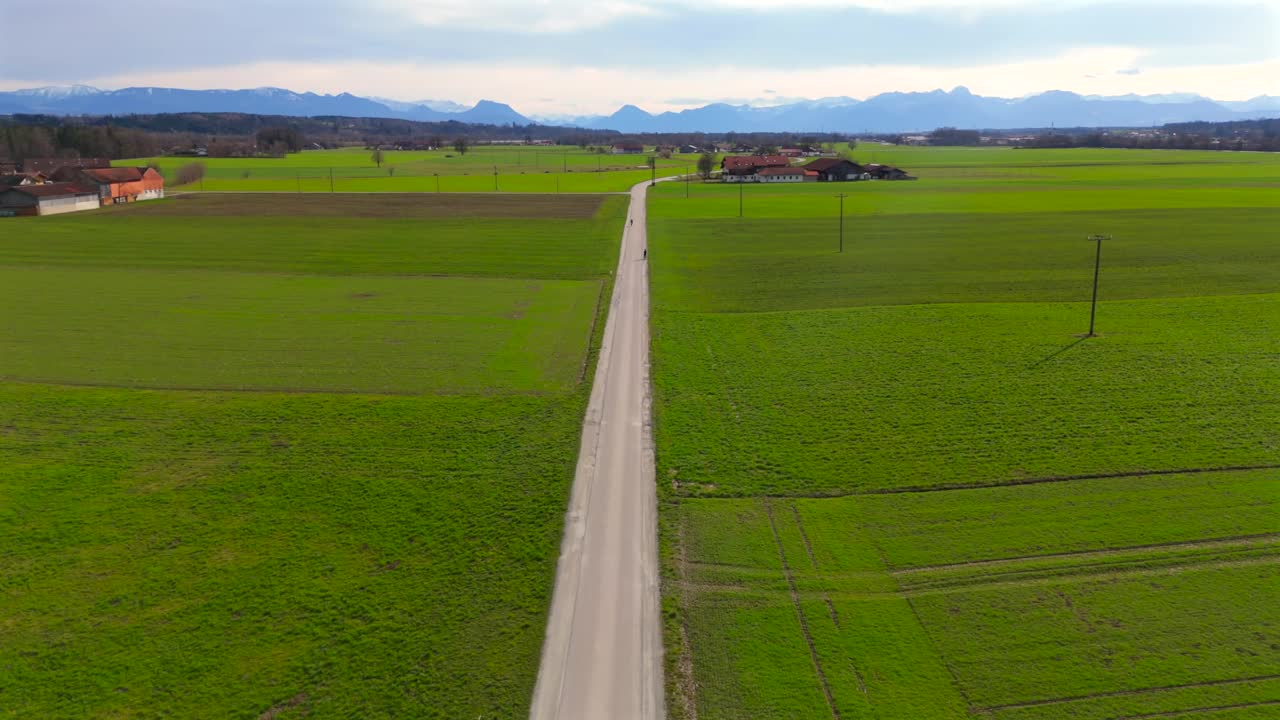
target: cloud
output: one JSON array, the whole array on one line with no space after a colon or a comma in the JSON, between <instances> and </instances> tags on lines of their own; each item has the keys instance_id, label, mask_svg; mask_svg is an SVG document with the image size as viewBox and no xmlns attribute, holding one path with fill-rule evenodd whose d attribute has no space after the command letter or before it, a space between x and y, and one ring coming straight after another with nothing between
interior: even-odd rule
<instances>
[{"instance_id":1,"label":"cloud","mask_svg":"<svg viewBox=\"0 0 1280 720\"><path fill-rule=\"evenodd\" d=\"M523 34L568 34L610 25L627 18L658 15L662 12L655 4L624 0L595 0L588 4L557 0L372 0L386 11L403 14L421 26L429 28L455 28Z\"/></svg>"},{"instance_id":2,"label":"cloud","mask_svg":"<svg viewBox=\"0 0 1280 720\"><path fill-rule=\"evenodd\" d=\"M566 97L566 105L599 107L637 97L660 107L679 106L674 100L729 98L771 105L796 96L866 95L883 90L968 86L979 92L1016 95L1059 87L1097 93L1102 85L1124 86L1123 92L1158 92L1179 67L1246 66L1280 58L1280 4L1258 0L842 0L558 0L261 0L212 4L178 0L149 6L144 14L102 14L91 0L30 4L6 19L0 59L5 87L79 83L236 87L264 85L398 97L509 98L551 111L547 98ZM66 37L145 37L148 52L118 53L104 66L89 43L64 43L51 53L46 29L52 26ZM828 35L838 39L810 53L778 38L815 38ZM1015 83L1021 68L1038 68L1044 73L1036 83ZM1235 77L1235 84L1252 83L1256 96L1271 75ZM512 88L512 76L542 84ZM977 68L999 68L996 77L982 78ZM263 68L270 74L257 77L244 68Z\"/></svg>"},{"instance_id":3,"label":"cloud","mask_svg":"<svg viewBox=\"0 0 1280 720\"><path fill-rule=\"evenodd\" d=\"M685 88L684 71L730 61L741 67L796 70L837 66L888 66L908 64L944 68L1041 60L1081 49L1122 46L1145 49L1142 66L1252 62L1277 57L1280 6L1240 0L1178 0L1068 0L1048 4L1035 0L612 0L584 4L579 0L265 0L255 0L251 12L228 0L215 5L179 0L150 6L144 14L100 14L89 0L31 4L5 20L6 38L0 49L4 78L26 84L83 82L100 64L89 44L64 44L49 52L47 28L56 27L66 36L147 38L148 52L114 54L110 67L119 75L273 62L330 64L336 62L553 65L672 70L672 84ZM809 37L822 28L836 29L841 42L823 44L821 52L796 52L796 44L777 39Z\"/></svg>"}]
</instances>

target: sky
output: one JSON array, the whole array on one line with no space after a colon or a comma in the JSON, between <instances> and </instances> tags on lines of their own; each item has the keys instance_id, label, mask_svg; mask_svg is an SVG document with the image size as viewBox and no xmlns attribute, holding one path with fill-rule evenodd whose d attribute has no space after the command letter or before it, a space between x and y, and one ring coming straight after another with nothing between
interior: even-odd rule
<instances>
[{"instance_id":1,"label":"sky","mask_svg":"<svg viewBox=\"0 0 1280 720\"><path fill-rule=\"evenodd\" d=\"M863 99L882 92L966 88L977 94L1013 98L1055 89L1105 95L1187 92L1229 101L1280 93L1280 0L515 0L179 0L131 5L130 12L103 12L97 0L28 3L0 0L7 8L0 33L0 91L50 85L87 84L107 90L138 85L192 89L274 87L322 93L349 93L408 101L447 100L469 105L483 98L507 103L526 114L548 117L610 113L627 103L655 112L725 102L764 105L839 95Z\"/></svg>"}]
</instances>

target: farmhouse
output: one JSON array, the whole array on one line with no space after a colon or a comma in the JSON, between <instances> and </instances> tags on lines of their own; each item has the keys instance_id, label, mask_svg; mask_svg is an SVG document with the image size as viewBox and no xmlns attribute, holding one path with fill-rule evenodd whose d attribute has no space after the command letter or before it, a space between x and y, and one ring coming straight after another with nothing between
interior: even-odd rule
<instances>
[{"instance_id":1,"label":"farmhouse","mask_svg":"<svg viewBox=\"0 0 1280 720\"><path fill-rule=\"evenodd\" d=\"M867 179L863 177L865 173L863 166L848 160L839 158L822 158L810 162L802 166L807 170L817 173L819 182L840 182Z\"/></svg>"},{"instance_id":2,"label":"farmhouse","mask_svg":"<svg viewBox=\"0 0 1280 720\"><path fill-rule=\"evenodd\" d=\"M93 209L99 207L99 196L95 189L67 183L48 183L36 185L20 185L0 189L0 216L44 216Z\"/></svg>"},{"instance_id":3,"label":"farmhouse","mask_svg":"<svg viewBox=\"0 0 1280 720\"><path fill-rule=\"evenodd\" d=\"M886 180L912 180L917 179L913 176L909 175L906 171L896 167L878 164L870 164L865 167L865 172L871 179Z\"/></svg>"},{"instance_id":4,"label":"farmhouse","mask_svg":"<svg viewBox=\"0 0 1280 720\"><path fill-rule=\"evenodd\" d=\"M820 173L800 167L771 167L759 170L756 174L757 182L766 183L789 182L816 182Z\"/></svg>"},{"instance_id":5,"label":"farmhouse","mask_svg":"<svg viewBox=\"0 0 1280 720\"><path fill-rule=\"evenodd\" d=\"M53 179L64 182L72 182L97 188L102 206L164 198L164 178L153 168L124 167L120 168L94 168L64 167L54 173Z\"/></svg>"},{"instance_id":6,"label":"farmhouse","mask_svg":"<svg viewBox=\"0 0 1280 720\"><path fill-rule=\"evenodd\" d=\"M694 154L702 152L697 146L690 144L684 144L677 149L680 154Z\"/></svg>"},{"instance_id":7,"label":"farmhouse","mask_svg":"<svg viewBox=\"0 0 1280 720\"><path fill-rule=\"evenodd\" d=\"M721 161L722 177L725 182L755 182L759 178L755 177L759 171L766 168L784 168L790 166L790 160L780 155L762 156L746 155L748 156L727 156Z\"/></svg>"},{"instance_id":8,"label":"farmhouse","mask_svg":"<svg viewBox=\"0 0 1280 720\"><path fill-rule=\"evenodd\" d=\"M644 152L644 147L641 143L633 142L619 142L612 145L612 154L640 154Z\"/></svg>"}]
</instances>

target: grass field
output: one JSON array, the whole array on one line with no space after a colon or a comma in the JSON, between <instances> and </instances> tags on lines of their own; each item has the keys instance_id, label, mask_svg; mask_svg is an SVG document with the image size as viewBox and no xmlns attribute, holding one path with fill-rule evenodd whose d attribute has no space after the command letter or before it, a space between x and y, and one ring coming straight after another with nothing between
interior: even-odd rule
<instances>
[{"instance_id":1,"label":"grass field","mask_svg":"<svg viewBox=\"0 0 1280 720\"><path fill-rule=\"evenodd\" d=\"M858 154L911 169L919 182L747 187L660 187L650 201L656 429L665 570L671 708L674 717L1102 719L1273 717L1280 709L1279 617L1268 599L1280 591L1280 295L1280 199L1280 158L1254 154L874 147ZM1095 233L1104 233L1097 337L1087 338ZM844 251L840 252L836 192L845 192Z\"/></svg>"},{"instance_id":2,"label":"grass field","mask_svg":"<svg viewBox=\"0 0 1280 720\"><path fill-rule=\"evenodd\" d=\"M528 711L593 361L626 198L418 198L410 209L396 196L363 199L358 219L320 211L324 198L240 199L204 196L74 216L12 220L0 242L0 671L0 717L365 717L515 717Z\"/></svg>"},{"instance_id":3,"label":"grass field","mask_svg":"<svg viewBox=\"0 0 1280 720\"><path fill-rule=\"evenodd\" d=\"M179 189L213 191L336 192L495 192L568 193L623 192L652 175L647 162L652 153L636 155L597 154L578 147L545 146L475 146L463 155L451 149L432 151L385 151L381 168L371 160L372 152L361 148L301 152L281 158L141 158L115 161L115 165L140 165L155 161L167 177L175 179L177 168L192 162L204 163L207 171L203 182ZM656 159L657 176L662 177L687 173L696 168L697 155L679 155Z\"/></svg>"}]
</instances>

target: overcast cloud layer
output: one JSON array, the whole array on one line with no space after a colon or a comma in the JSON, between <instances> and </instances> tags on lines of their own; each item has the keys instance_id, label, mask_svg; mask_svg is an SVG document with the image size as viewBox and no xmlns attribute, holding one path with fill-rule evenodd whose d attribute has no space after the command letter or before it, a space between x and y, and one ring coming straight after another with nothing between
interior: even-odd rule
<instances>
[{"instance_id":1,"label":"overcast cloud layer","mask_svg":"<svg viewBox=\"0 0 1280 720\"><path fill-rule=\"evenodd\" d=\"M788 0L601 0L589 3L552 0L264 0L216 3L175 1L140 5L137 12L104 13L96 1L62 0L57 3L30 3L7 15L0 51L0 90L51 84L84 83L106 88L154 84L192 88L278 86L300 91L343 92L403 99L500 100L533 113L610 112L625 101L658 111L718 100L872 95L878 92L924 90L963 84L979 94L1013 96L1054 89L1100 94L1197 92L1219 99L1242 99L1261 94L1280 94L1280 3L1257 0L1058 0ZM49 39L100 38L73 43Z\"/></svg>"}]
</instances>

